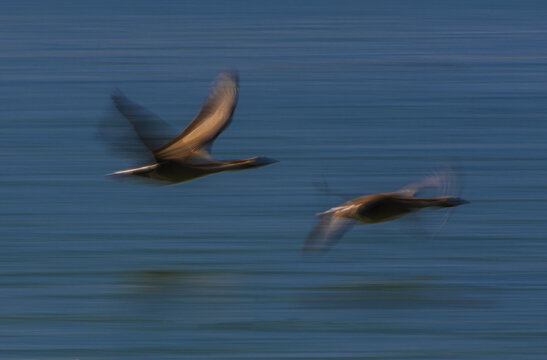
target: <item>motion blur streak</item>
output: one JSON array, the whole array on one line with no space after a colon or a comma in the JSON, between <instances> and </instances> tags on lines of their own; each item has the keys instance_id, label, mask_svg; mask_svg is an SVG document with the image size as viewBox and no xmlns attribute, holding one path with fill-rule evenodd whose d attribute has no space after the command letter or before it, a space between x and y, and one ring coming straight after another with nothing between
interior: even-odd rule
<instances>
[{"instance_id":1,"label":"motion blur streak","mask_svg":"<svg viewBox=\"0 0 547 360\"><path fill-rule=\"evenodd\" d=\"M2 3L0 15L0 141L2 148L0 255L0 359L50 360L285 359L544 359L547 349L547 223L547 98L547 3L536 1L288 1L263 2L217 1L183 2L105 1L28 1ZM223 173L168 187L150 187L111 181L102 176L127 164L111 155L96 138L96 125L108 110L111 90L117 87L174 125L177 131L193 118L216 74L233 66L240 72L239 102L232 123L216 141L214 152L229 160L262 153L281 162L255 170ZM330 252L309 261L301 261L300 249L315 221L314 214L344 202L338 197L325 194L312 185L324 178L331 188L352 197L398 189L444 162L458 163L465 177L464 198L472 203L458 208L436 238L420 236L411 216L349 232Z\"/></svg>"}]
</instances>

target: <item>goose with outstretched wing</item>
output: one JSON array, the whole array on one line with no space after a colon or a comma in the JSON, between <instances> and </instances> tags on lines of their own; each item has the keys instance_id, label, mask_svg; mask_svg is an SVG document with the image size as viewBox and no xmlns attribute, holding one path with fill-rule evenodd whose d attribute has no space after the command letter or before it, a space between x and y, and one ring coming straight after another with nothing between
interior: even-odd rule
<instances>
[{"instance_id":1,"label":"goose with outstretched wing","mask_svg":"<svg viewBox=\"0 0 547 360\"><path fill-rule=\"evenodd\" d=\"M181 133L171 140L167 141L149 130L161 124L165 126L159 117L137 104L128 99L121 91L116 90L110 95L116 108L131 124L141 142L145 145L152 154L154 159L153 163L138 167L117 171L109 175L116 177L138 176L171 183L177 183L220 172L248 169L267 165L277 161L264 157L254 157L246 159L221 161L214 159L210 154L213 142L230 123L238 101L238 75L236 71L222 73L217 77L214 87L202 106L198 114L194 119Z\"/></svg>"},{"instance_id":2,"label":"goose with outstretched wing","mask_svg":"<svg viewBox=\"0 0 547 360\"><path fill-rule=\"evenodd\" d=\"M367 224L374 224L394 220L416 211L427 208L452 208L469 202L449 193L455 177L454 172L450 169L444 169L393 192L367 195L350 200L343 204L317 214L320 219L318 223L308 236L303 247L303 253L322 252L328 250L356 223ZM436 189L442 196L422 197L416 197L427 189Z\"/></svg>"}]
</instances>

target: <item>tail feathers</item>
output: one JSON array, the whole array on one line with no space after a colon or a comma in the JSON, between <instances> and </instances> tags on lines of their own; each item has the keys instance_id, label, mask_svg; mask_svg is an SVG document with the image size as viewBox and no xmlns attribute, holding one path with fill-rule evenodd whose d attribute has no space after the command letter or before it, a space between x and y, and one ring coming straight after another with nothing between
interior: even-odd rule
<instances>
[{"instance_id":1,"label":"tail feathers","mask_svg":"<svg viewBox=\"0 0 547 360\"><path fill-rule=\"evenodd\" d=\"M323 216L331 214L336 212L339 210L347 208L347 206L337 206L323 212L316 213L316 216L320 217Z\"/></svg>"},{"instance_id":2,"label":"tail feathers","mask_svg":"<svg viewBox=\"0 0 547 360\"><path fill-rule=\"evenodd\" d=\"M117 177L138 176L147 176L145 175L151 172L158 167L158 166L157 162L156 164L148 165L140 167L117 171L113 173L108 174L107 176L110 177Z\"/></svg>"}]
</instances>

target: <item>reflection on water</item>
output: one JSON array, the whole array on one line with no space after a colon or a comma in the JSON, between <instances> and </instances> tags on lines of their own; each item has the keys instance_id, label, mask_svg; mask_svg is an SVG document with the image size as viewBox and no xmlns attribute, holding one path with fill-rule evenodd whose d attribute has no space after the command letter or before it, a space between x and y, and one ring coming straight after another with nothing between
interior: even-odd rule
<instances>
[{"instance_id":1,"label":"reflection on water","mask_svg":"<svg viewBox=\"0 0 547 360\"><path fill-rule=\"evenodd\" d=\"M4 158L0 190L2 205L0 220L0 348L5 359L365 359L544 359L547 332L547 245L545 238L547 139L546 115L547 49L544 45L547 7L542 3L459 2L457 6L424 1L352 2L280 2L259 5L213 2L205 5L126 3L65 4L55 0L4 6L1 23L0 133ZM96 139L97 124L104 118L112 88L121 88L180 130L193 119L213 76L232 65L240 70L240 98L233 122L215 143L215 152L228 160L261 153L281 161L252 171L224 173L173 186L153 187L109 181L102 175L120 169L120 162ZM472 203L457 209L439 234L430 235L434 215L373 225L350 232L328 254L301 260L300 247L316 221L314 215L344 201L313 186L325 179L333 190L350 196L395 190L446 162L458 164L465 177L464 198Z\"/></svg>"},{"instance_id":2,"label":"reflection on water","mask_svg":"<svg viewBox=\"0 0 547 360\"><path fill-rule=\"evenodd\" d=\"M439 309L492 308L491 301L480 297L481 293L492 290L476 287L467 287L447 284L443 282L437 283L427 280L412 279L407 280L361 283L349 283L320 286L310 294L302 298L302 305L308 307L314 307L331 309L335 308L346 309L350 308L365 309Z\"/></svg>"}]
</instances>

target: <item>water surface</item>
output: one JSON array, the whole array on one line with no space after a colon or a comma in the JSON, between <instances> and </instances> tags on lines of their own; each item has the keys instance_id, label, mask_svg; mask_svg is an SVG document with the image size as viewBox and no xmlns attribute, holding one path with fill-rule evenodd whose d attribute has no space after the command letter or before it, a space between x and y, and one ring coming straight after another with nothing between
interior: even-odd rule
<instances>
[{"instance_id":1,"label":"water surface","mask_svg":"<svg viewBox=\"0 0 547 360\"><path fill-rule=\"evenodd\" d=\"M192 6L181 3L105 2L81 5L60 1L4 4L0 24L0 138L2 145L0 256L0 359L543 359L547 350L546 136L547 94L547 6L540 1L508 5L495 2L460 2L451 6L430 2L280 2L265 4L210 2ZM232 66L240 70L240 101L232 124L215 144L214 154L223 160L264 154L281 162L251 171L220 174L173 186L159 187L109 181L102 175L132 165L124 158L114 157L96 137L97 124L108 111L110 91L116 87L181 129L193 118L217 73ZM342 201L326 194L313 184L326 179L333 190L349 194L391 191L424 175L445 161L455 163L464 177L463 197L473 203L457 209L439 235L426 237L412 220L353 228L330 253L304 262L299 255L302 243L315 222L314 214ZM425 216L424 228L436 221Z\"/></svg>"}]
</instances>

